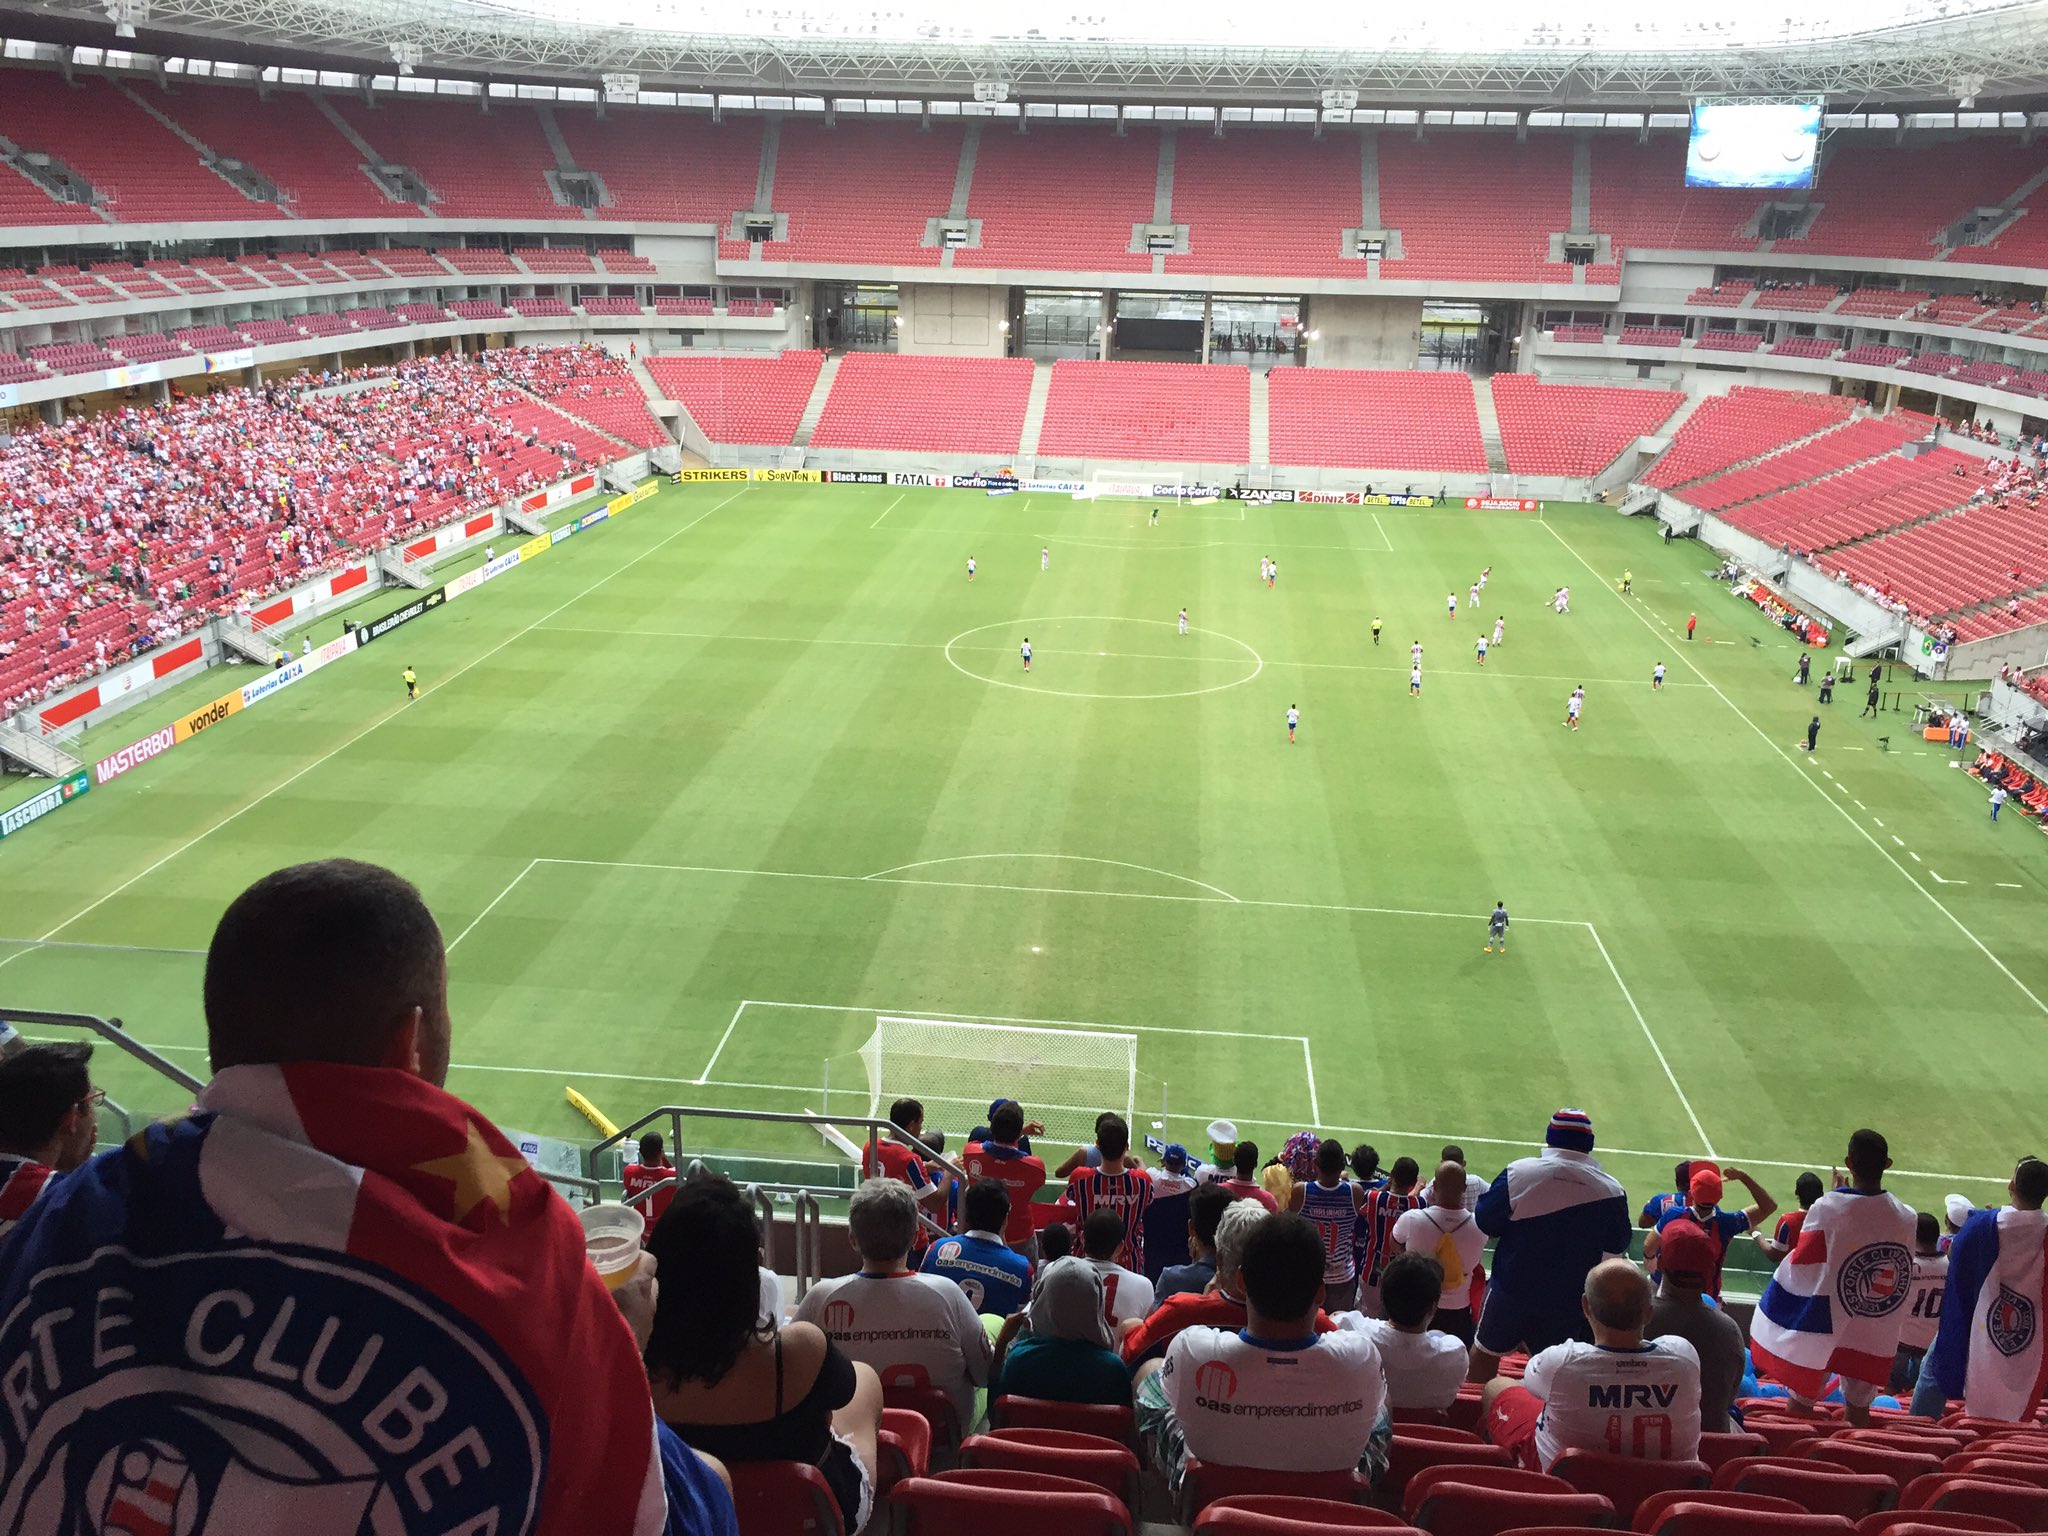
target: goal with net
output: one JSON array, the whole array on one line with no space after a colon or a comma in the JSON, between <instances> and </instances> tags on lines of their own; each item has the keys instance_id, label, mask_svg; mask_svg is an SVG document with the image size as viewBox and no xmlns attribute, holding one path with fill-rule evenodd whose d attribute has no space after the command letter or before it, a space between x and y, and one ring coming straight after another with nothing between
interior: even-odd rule
<instances>
[{"instance_id":1,"label":"goal with net","mask_svg":"<svg viewBox=\"0 0 2048 1536\"><path fill-rule=\"evenodd\" d=\"M1141 1111L1163 1113L1164 1087L1139 1073L1137 1036L1128 1033L878 1014L873 1032L857 1052L865 1072L871 1117L885 1117L889 1103L900 1096L923 1100L931 1123L966 1126L981 1123L991 1100L999 1096L1018 1100L1029 1118L1044 1123L1048 1144L1084 1146L1093 1142L1095 1116L1103 1110L1117 1110L1133 1128L1134 1143L1144 1131L1132 1118Z\"/></svg>"}]
</instances>

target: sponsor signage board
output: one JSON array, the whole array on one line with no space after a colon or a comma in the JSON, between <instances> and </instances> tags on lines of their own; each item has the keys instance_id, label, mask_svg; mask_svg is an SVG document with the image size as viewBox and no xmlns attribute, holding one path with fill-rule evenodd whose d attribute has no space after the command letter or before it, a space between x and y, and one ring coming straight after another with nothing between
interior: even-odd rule
<instances>
[{"instance_id":1,"label":"sponsor signage board","mask_svg":"<svg viewBox=\"0 0 2048 1536\"><path fill-rule=\"evenodd\" d=\"M54 812L89 790L92 777L81 769L37 795L0 813L0 837L12 835L45 816Z\"/></svg>"}]
</instances>

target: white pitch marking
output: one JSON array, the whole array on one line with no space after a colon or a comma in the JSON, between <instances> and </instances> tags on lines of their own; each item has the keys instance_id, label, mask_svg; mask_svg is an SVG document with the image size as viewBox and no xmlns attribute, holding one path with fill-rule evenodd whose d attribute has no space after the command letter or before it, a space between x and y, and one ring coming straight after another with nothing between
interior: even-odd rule
<instances>
[{"instance_id":1,"label":"white pitch marking","mask_svg":"<svg viewBox=\"0 0 2048 1536\"><path fill-rule=\"evenodd\" d=\"M1595 926L1588 921L1585 926L1642 1030L1700 1141L1710 1157L1718 1158L1712 1143L1627 985L1621 976Z\"/></svg>"},{"instance_id":2,"label":"white pitch marking","mask_svg":"<svg viewBox=\"0 0 2048 1536\"><path fill-rule=\"evenodd\" d=\"M1915 851L1908 849L1909 855L1918 863L1922 863L1921 856Z\"/></svg>"},{"instance_id":3,"label":"white pitch marking","mask_svg":"<svg viewBox=\"0 0 2048 1536\"><path fill-rule=\"evenodd\" d=\"M1872 819L1875 825L1882 829L1885 825L1881 819L1873 816Z\"/></svg>"},{"instance_id":4,"label":"white pitch marking","mask_svg":"<svg viewBox=\"0 0 2048 1536\"><path fill-rule=\"evenodd\" d=\"M1321 1114L1310 1042L1307 1037L1301 1037L1306 1078L1309 1094L1310 1124L1321 1124Z\"/></svg>"},{"instance_id":5,"label":"white pitch marking","mask_svg":"<svg viewBox=\"0 0 2048 1536\"><path fill-rule=\"evenodd\" d=\"M539 861L535 859L530 861L446 947L446 952L452 952L511 892L532 870Z\"/></svg>"},{"instance_id":6,"label":"white pitch marking","mask_svg":"<svg viewBox=\"0 0 2048 1536\"><path fill-rule=\"evenodd\" d=\"M47 941L215 833L396 718L408 713L408 706L400 706L380 718L233 811L65 919L42 936ZM648 558L691 529L713 513L745 493L745 488L730 494L671 532L641 553L538 619L472 659L428 690L427 697L454 683L469 671ZM0 959L0 968L10 963L27 950Z\"/></svg>"},{"instance_id":7,"label":"white pitch marking","mask_svg":"<svg viewBox=\"0 0 2048 1536\"><path fill-rule=\"evenodd\" d=\"M1831 801L1840 814L1976 947L2041 1013L2048 1016L2048 1004L2028 986L1926 886L1919 881L1870 835L1848 810ZM1794 760L1682 652L1681 659L1775 752L1790 766ZM1540 524L1583 566L1595 577L1596 585L1611 592L1605 578L1547 520ZM1649 622L1628 598L1615 593L1616 598L1650 630Z\"/></svg>"},{"instance_id":8,"label":"white pitch marking","mask_svg":"<svg viewBox=\"0 0 2048 1536\"><path fill-rule=\"evenodd\" d=\"M770 1008L847 1013L864 1013L951 1022L1019 1024L1083 1030L1111 1029L1115 1032L1159 1033L1216 1038L1234 1038L1267 1041L1299 1041L1306 1037L1262 1034L1258 1032L1141 1025L1108 1025L1099 1021L971 1014L929 1009L904 1009L755 999L742 1002L742 1007Z\"/></svg>"},{"instance_id":9,"label":"white pitch marking","mask_svg":"<svg viewBox=\"0 0 2048 1536\"><path fill-rule=\"evenodd\" d=\"M742 1000L735 1010L706 1065L704 1071L694 1082L699 1085L707 1084L711 1072L731 1037L742 1015L749 1004L747 1000Z\"/></svg>"},{"instance_id":10,"label":"white pitch marking","mask_svg":"<svg viewBox=\"0 0 2048 1536\"><path fill-rule=\"evenodd\" d=\"M2000 888L2017 889L2022 889L2025 887L2019 883L2001 882L1995 882Z\"/></svg>"},{"instance_id":11,"label":"white pitch marking","mask_svg":"<svg viewBox=\"0 0 2048 1536\"><path fill-rule=\"evenodd\" d=\"M1902 839L1895 834L1890 834L1893 842L1898 846L1902 848L1905 846Z\"/></svg>"},{"instance_id":12,"label":"white pitch marking","mask_svg":"<svg viewBox=\"0 0 2048 1536\"><path fill-rule=\"evenodd\" d=\"M899 494L870 525L871 530L880 526L881 522L904 498L907 492Z\"/></svg>"},{"instance_id":13,"label":"white pitch marking","mask_svg":"<svg viewBox=\"0 0 2048 1536\"><path fill-rule=\"evenodd\" d=\"M1386 546L1386 552L1394 552L1391 539L1380 520L1379 516L1376 512L1371 516Z\"/></svg>"},{"instance_id":14,"label":"white pitch marking","mask_svg":"<svg viewBox=\"0 0 2048 1536\"><path fill-rule=\"evenodd\" d=\"M1856 805L1859 810L1867 810L1867 807L1859 800L1852 800L1852 802Z\"/></svg>"},{"instance_id":15,"label":"white pitch marking","mask_svg":"<svg viewBox=\"0 0 2048 1536\"><path fill-rule=\"evenodd\" d=\"M863 879L878 880L910 870L949 864L1010 859L1035 859L1093 863L1141 871L1199 887L1233 903L1238 903L1239 898L1210 883L1153 867L1125 861L1088 856L1036 853L996 853L944 857L910 863L877 872Z\"/></svg>"}]
</instances>

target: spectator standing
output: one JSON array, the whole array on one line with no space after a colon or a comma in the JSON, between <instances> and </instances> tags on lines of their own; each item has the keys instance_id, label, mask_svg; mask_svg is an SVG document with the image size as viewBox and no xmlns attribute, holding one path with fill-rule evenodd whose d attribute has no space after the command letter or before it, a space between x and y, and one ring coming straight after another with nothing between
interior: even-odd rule
<instances>
[{"instance_id":1,"label":"spectator standing","mask_svg":"<svg viewBox=\"0 0 2048 1536\"><path fill-rule=\"evenodd\" d=\"M1024 1136L1026 1125L1021 1107L1013 1101L999 1100L991 1107L990 1124L966 1145L960 1165L969 1180L991 1179L1003 1186L1011 1202L1004 1237L1012 1247L1027 1252L1033 1235L1032 1200L1048 1179L1043 1162L1029 1152Z\"/></svg>"},{"instance_id":2,"label":"spectator standing","mask_svg":"<svg viewBox=\"0 0 2048 1536\"><path fill-rule=\"evenodd\" d=\"M1010 1316L998 1337L993 1393L1069 1402L1129 1405L1132 1396L1129 1375L1112 1345L1113 1330L1105 1315L1106 1301L1102 1277L1089 1261L1068 1257L1046 1264L1031 1295L1028 1311Z\"/></svg>"},{"instance_id":3,"label":"spectator standing","mask_svg":"<svg viewBox=\"0 0 2048 1536\"><path fill-rule=\"evenodd\" d=\"M1357 1287L1354 1246L1357 1211L1364 1190L1345 1178L1346 1160L1345 1149L1335 1137L1323 1137L1316 1149L1316 1177L1294 1186L1290 1208L1311 1222L1323 1239L1326 1255L1324 1294L1328 1310L1335 1312L1351 1310L1355 1304Z\"/></svg>"},{"instance_id":4,"label":"spectator standing","mask_svg":"<svg viewBox=\"0 0 2048 1536\"><path fill-rule=\"evenodd\" d=\"M1924 1411L1923 1399L1938 1412L1943 1395L1961 1396L1969 1414L2010 1421L2028 1419L2040 1399L2045 1371L2042 1320L2048 1313L2048 1214L2048 1164L2030 1156L2019 1163L2009 1184L2010 1205L1971 1214L1950 1250L1946 1292L1935 1347L1925 1363L1913 1401L1914 1412Z\"/></svg>"},{"instance_id":5,"label":"spectator standing","mask_svg":"<svg viewBox=\"0 0 2048 1536\"><path fill-rule=\"evenodd\" d=\"M1058 1168L1050 1170L1052 1177L1064 1181L1082 1168L1101 1168L1105 1166L1099 1142L1099 1135L1105 1121L1122 1119L1111 1111L1104 1111L1096 1117L1097 1142L1074 1151ZM1135 1170L1143 1166L1141 1160L1132 1155L1127 1144L1125 1153L1116 1163L1109 1165L1113 1171Z\"/></svg>"},{"instance_id":6,"label":"spectator standing","mask_svg":"<svg viewBox=\"0 0 2048 1536\"><path fill-rule=\"evenodd\" d=\"M624 1164L622 1171L622 1186L625 1197L629 1200L676 1176L676 1170L667 1158L661 1133L649 1130L638 1138L638 1162ZM672 1186L639 1202L638 1206L651 1232L674 1198L675 1190Z\"/></svg>"},{"instance_id":7,"label":"spectator standing","mask_svg":"<svg viewBox=\"0 0 2048 1536\"><path fill-rule=\"evenodd\" d=\"M1704 1161L1693 1164L1688 1204L1676 1209L1668 1209L1659 1220L1658 1230L1645 1238L1645 1266L1656 1267L1663 1228L1680 1219L1689 1219L1717 1240L1723 1261L1733 1238L1758 1227L1776 1211L1776 1200L1755 1179L1738 1168L1715 1169L1712 1164ZM1724 1174L1742 1183L1753 1196L1753 1204L1733 1213L1718 1208L1724 1189ZM1721 1290L1721 1270L1717 1264L1707 1292L1718 1300Z\"/></svg>"},{"instance_id":8,"label":"spectator standing","mask_svg":"<svg viewBox=\"0 0 2048 1536\"><path fill-rule=\"evenodd\" d=\"M760 1327L756 1260L758 1240L753 1211L744 1196L723 1175L707 1174L683 1184L648 1244L671 1282L660 1293L644 1356L657 1414L690 1444L728 1464L795 1460L817 1467L831 1488L849 1532L859 1530L872 1512L882 1388L872 1367L852 1361L813 1324L798 1321L778 1330Z\"/></svg>"},{"instance_id":9,"label":"spectator standing","mask_svg":"<svg viewBox=\"0 0 2048 1536\"><path fill-rule=\"evenodd\" d=\"M1189 1156L1183 1144L1175 1143L1166 1146L1162 1152L1160 1166L1149 1171L1155 1200L1163 1200L1190 1193L1196 1189L1198 1182L1189 1170Z\"/></svg>"},{"instance_id":10,"label":"spectator standing","mask_svg":"<svg viewBox=\"0 0 2048 1536\"><path fill-rule=\"evenodd\" d=\"M1133 1367L1162 1355L1168 1342L1187 1327L1212 1327L1236 1330L1246 1326L1248 1317L1240 1270L1242 1254L1250 1235L1270 1214L1251 1201L1235 1201L1219 1217L1216 1236L1217 1275L1209 1289L1203 1293L1182 1292L1161 1301L1139 1327L1125 1335L1120 1345L1123 1358ZM1326 1313L1318 1313L1317 1331L1328 1331L1335 1325Z\"/></svg>"},{"instance_id":11,"label":"spectator standing","mask_svg":"<svg viewBox=\"0 0 2048 1536\"><path fill-rule=\"evenodd\" d=\"M1809 1171L1800 1174L1795 1182L1795 1195L1799 1208L1780 1215L1774 1228L1768 1237L1757 1231L1752 1234L1761 1250L1774 1264L1785 1256L1796 1243L1808 1212L1825 1190L1819 1174Z\"/></svg>"},{"instance_id":12,"label":"spectator standing","mask_svg":"<svg viewBox=\"0 0 2048 1536\"><path fill-rule=\"evenodd\" d=\"M1712 1234L1691 1221L1677 1220L1665 1229L1662 1280L1646 1331L1652 1340L1674 1335L1692 1345L1699 1362L1701 1431L1720 1434L1733 1428L1731 1410L1747 1366L1747 1346L1739 1326L1726 1312L1706 1300L1709 1281L1717 1279L1721 1270L1721 1247Z\"/></svg>"},{"instance_id":13,"label":"spectator standing","mask_svg":"<svg viewBox=\"0 0 2048 1536\"><path fill-rule=\"evenodd\" d=\"M1690 1160L1677 1162L1674 1171L1674 1189L1652 1196L1644 1205L1637 1219L1637 1226L1646 1231L1654 1231L1660 1218L1674 1206L1681 1207L1688 1201L1693 1164Z\"/></svg>"},{"instance_id":14,"label":"spectator standing","mask_svg":"<svg viewBox=\"0 0 2048 1536\"><path fill-rule=\"evenodd\" d=\"M1581 1298L1588 1273L1605 1258L1627 1253L1630 1240L1627 1194L1593 1157L1594 1127L1585 1111L1565 1107L1552 1116L1541 1155L1512 1162L1481 1196L1477 1217L1481 1230L1497 1240L1484 1306L1476 1331L1472 1365L1475 1380L1491 1377L1500 1355L1524 1346L1536 1352L1567 1340L1585 1338L1588 1332Z\"/></svg>"},{"instance_id":15,"label":"spectator standing","mask_svg":"<svg viewBox=\"0 0 2048 1536\"><path fill-rule=\"evenodd\" d=\"M965 1229L960 1235L939 1239L926 1252L920 1271L957 1283L978 1314L1007 1318L1018 1311L1030 1293L1032 1262L1009 1246L1003 1236L1010 1210L1010 1200L1002 1185L988 1178L969 1186L961 1202Z\"/></svg>"},{"instance_id":16,"label":"spectator standing","mask_svg":"<svg viewBox=\"0 0 2048 1536\"><path fill-rule=\"evenodd\" d=\"M1101 1166L1077 1168L1067 1182L1064 1198L1073 1204L1085 1226L1088 1216L1099 1210L1116 1214L1122 1227L1122 1239L1115 1253L1116 1262L1133 1271L1144 1271L1144 1215L1153 1197L1153 1185L1143 1169L1128 1166L1129 1130L1122 1117L1108 1112L1098 1119L1096 1141Z\"/></svg>"},{"instance_id":17,"label":"spectator standing","mask_svg":"<svg viewBox=\"0 0 2048 1536\"><path fill-rule=\"evenodd\" d=\"M862 1151L861 1171L863 1179L878 1177L894 1178L906 1184L921 1202L938 1193L918 1154L906 1139L922 1140L925 1107L917 1099L905 1097L893 1101L889 1108L890 1132L886 1138L871 1137Z\"/></svg>"},{"instance_id":18,"label":"spectator standing","mask_svg":"<svg viewBox=\"0 0 2048 1536\"><path fill-rule=\"evenodd\" d=\"M1701 1422L1700 1363L1692 1345L1678 1336L1644 1340L1653 1308L1648 1277L1627 1259L1608 1259L1586 1274L1582 1304L1593 1340L1554 1345L1533 1355L1519 1384L1498 1378L1487 1387L1483 1421L1488 1437L1530 1470L1547 1471L1566 1450L1577 1449L1657 1461L1688 1461L1697 1457Z\"/></svg>"},{"instance_id":19,"label":"spectator standing","mask_svg":"<svg viewBox=\"0 0 2048 1536\"><path fill-rule=\"evenodd\" d=\"M1940 1250L1941 1222L1930 1212L1917 1213L1916 1236L1911 1293L1887 1392L1903 1398L1915 1388L1926 1354L1934 1344L1943 1307L1949 1257Z\"/></svg>"},{"instance_id":20,"label":"spectator standing","mask_svg":"<svg viewBox=\"0 0 2048 1536\"><path fill-rule=\"evenodd\" d=\"M1403 1250L1393 1239L1394 1225L1404 1213L1421 1208L1425 1196L1416 1190L1420 1171L1414 1159L1402 1155L1391 1166L1386 1186L1367 1190L1361 1202L1355 1230L1356 1270L1359 1279L1358 1310L1368 1316L1383 1316L1380 1294L1383 1274L1392 1259Z\"/></svg>"},{"instance_id":21,"label":"spectator standing","mask_svg":"<svg viewBox=\"0 0 2048 1536\"><path fill-rule=\"evenodd\" d=\"M1258 1179L1259 1148L1255 1142L1239 1141L1233 1150L1233 1176L1221 1182L1223 1187L1230 1191L1234 1198L1251 1200L1270 1213L1278 1213L1279 1205Z\"/></svg>"},{"instance_id":22,"label":"spectator standing","mask_svg":"<svg viewBox=\"0 0 2048 1536\"><path fill-rule=\"evenodd\" d=\"M1943 1232L1939 1240L1939 1251L1945 1255L1950 1251L1953 1241L1976 1208L1967 1196L1953 1192L1943 1198Z\"/></svg>"},{"instance_id":23,"label":"spectator standing","mask_svg":"<svg viewBox=\"0 0 2048 1536\"><path fill-rule=\"evenodd\" d=\"M1797 1244L1778 1266L1759 1303L1751 1326L1752 1357L1759 1373L1788 1387L1795 1404L1807 1409L1823 1397L1829 1374L1839 1375L1849 1421L1860 1426L1870 1422L1869 1407L1890 1377L1910 1288L1916 1213L1883 1189L1883 1174L1891 1166L1886 1139L1874 1130L1859 1129L1849 1139L1845 1157L1848 1174L1835 1173L1835 1187L1809 1210Z\"/></svg>"},{"instance_id":24,"label":"spectator standing","mask_svg":"<svg viewBox=\"0 0 2048 1536\"><path fill-rule=\"evenodd\" d=\"M1228 1191L1211 1183L1197 1189L1189 1196L1189 1235L1190 1263L1164 1268L1155 1285L1155 1305L1183 1292L1201 1293L1216 1277L1215 1247L1217 1226L1224 1212L1235 1202Z\"/></svg>"},{"instance_id":25,"label":"spectator standing","mask_svg":"<svg viewBox=\"0 0 2048 1536\"><path fill-rule=\"evenodd\" d=\"M1338 1319L1339 1326L1363 1333L1374 1341L1384 1369L1390 1409L1447 1410L1456 1399L1469 1367L1467 1345L1452 1334L1431 1328L1443 1290L1443 1269L1434 1258L1411 1252L1396 1255L1386 1267L1381 1289L1385 1318L1347 1312Z\"/></svg>"},{"instance_id":26,"label":"spectator standing","mask_svg":"<svg viewBox=\"0 0 2048 1536\"><path fill-rule=\"evenodd\" d=\"M92 1156L97 1134L97 1109L105 1094L91 1083L89 1068L92 1046L82 1042L49 1042L20 1045L0 1063L0 1237L11 1231L58 1177L79 1167Z\"/></svg>"},{"instance_id":27,"label":"spectator standing","mask_svg":"<svg viewBox=\"0 0 2048 1536\"><path fill-rule=\"evenodd\" d=\"M1476 1213L1478 1200L1489 1186L1487 1180L1469 1171L1469 1161L1462 1147L1456 1144L1446 1144L1440 1152L1440 1162L1455 1162L1465 1173L1463 1207Z\"/></svg>"},{"instance_id":28,"label":"spectator standing","mask_svg":"<svg viewBox=\"0 0 2048 1536\"><path fill-rule=\"evenodd\" d=\"M850 1358L870 1365L886 1380L899 1373L915 1376L947 1393L963 1433L975 1423L975 1389L987 1384L991 1360L990 1338L960 1287L935 1275L912 1272L907 1263L917 1226L916 1203L908 1187L897 1181L877 1178L863 1181L849 1201L848 1236L863 1262L859 1273L814 1284L797 1307L796 1320L820 1327Z\"/></svg>"},{"instance_id":29,"label":"spectator standing","mask_svg":"<svg viewBox=\"0 0 2048 1536\"><path fill-rule=\"evenodd\" d=\"M1101 1278L1106 1319L1114 1331L1144 1318L1152 1309L1155 1289L1148 1278L1118 1263L1116 1256L1123 1251L1125 1229L1118 1212L1106 1208L1094 1211L1082 1222L1081 1235L1084 1256Z\"/></svg>"},{"instance_id":30,"label":"spectator standing","mask_svg":"<svg viewBox=\"0 0 2048 1536\"><path fill-rule=\"evenodd\" d=\"M1361 1467L1373 1472L1383 1467L1387 1429L1385 1377L1376 1348L1364 1333L1315 1331L1326 1255L1314 1226L1296 1215L1277 1215L1260 1221L1246 1239L1241 1269L1248 1310L1247 1326L1240 1332L1190 1327L1173 1338L1160 1368L1141 1367L1136 1398L1139 1428L1153 1438L1162 1470L1177 1495L1188 1455L1216 1463L1279 1471L1336 1471Z\"/></svg>"},{"instance_id":31,"label":"spectator standing","mask_svg":"<svg viewBox=\"0 0 2048 1536\"><path fill-rule=\"evenodd\" d=\"M441 1088L451 1049L441 934L415 888L386 870L341 860L288 868L261 879L227 907L207 954L203 1001L214 1076L189 1117L155 1125L57 1182L8 1235L0 1314L8 1359L34 1352L41 1374L33 1440L0 1423L0 1498L15 1509L64 1499L63 1467L134 1445L144 1462L119 1461L117 1477L182 1479L179 1506L212 1529L494 1526L498 1532L733 1533L736 1519L721 1473L656 1421L633 1327L652 1324L651 1257L611 1294L588 1260L579 1220L493 1124ZM292 1316L319 1320L327 1368L285 1372L263 1339L287 1334ZM461 1416L435 1427L428 1389ZM272 1483L251 1467L291 1464L291 1483ZM293 1520L292 1500L321 1511L317 1520Z\"/></svg>"},{"instance_id":32,"label":"spectator standing","mask_svg":"<svg viewBox=\"0 0 2048 1536\"><path fill-rule=\"evenodd\" d=\"M1393 1242L1399 1251L1431 1257L1440 1267L1441 1297L1436 1310L1436 1327L1467 1345L1473 1341L1474 1323L1470 1305L1472 1280L1483 1257L1486 1239L1475 1215L1463 1207L1466 1171L1461 1164L1447 1160L1438 1166L1428 1205L1401 1215L1393 1226Z\"/></svg>"}]
</instances>

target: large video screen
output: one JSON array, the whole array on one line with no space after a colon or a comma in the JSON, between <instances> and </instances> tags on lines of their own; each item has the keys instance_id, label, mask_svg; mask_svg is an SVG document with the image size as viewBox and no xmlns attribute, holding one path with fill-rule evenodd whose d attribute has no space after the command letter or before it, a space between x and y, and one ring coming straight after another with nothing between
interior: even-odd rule
<instances>
[{"instance_id":1,"label":"large video screen","mask_svg":"<svg viewBox=\"0 0 2048 1536\"><path fill-rule=\"evenodd\" d=\"M1821 119L1819 102L1733 103L1701 100L1695 104L1686 167L1686 185L1694 187L1807 189L1813 187Z\"/></svg>"}]
</instances>

